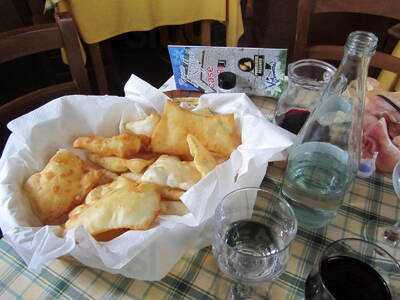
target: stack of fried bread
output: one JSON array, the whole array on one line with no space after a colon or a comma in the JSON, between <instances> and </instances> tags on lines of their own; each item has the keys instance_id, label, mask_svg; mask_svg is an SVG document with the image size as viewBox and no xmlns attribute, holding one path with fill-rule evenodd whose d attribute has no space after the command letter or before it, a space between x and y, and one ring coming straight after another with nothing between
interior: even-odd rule
<instances>
[{"instance_id":1,"label":"stack of fried bread","mask_svg":"<svg viewBox=\"0 0 400 300\"><path fill-rule=\"evenodd\" d=\"M240 137L233 114L220 115L206 111L196 113L184 109L172 101L167 101L162 116L154 113L143 119L125 123L125 133L110 137L92 136L77 137L72 147L85 150L88 161L82 159L71 151L61 149L51 159L42 171L34 174L25 182L24 189L34 212L43 224L63 224L66 231L81 225L98 240L103 241L109 240L128 230L146 230L154 226L159 215L183 215L188 212L186 206L179 200L184 192L189 189L227 158L240 143Z\"/></svg>"}]
</instances>

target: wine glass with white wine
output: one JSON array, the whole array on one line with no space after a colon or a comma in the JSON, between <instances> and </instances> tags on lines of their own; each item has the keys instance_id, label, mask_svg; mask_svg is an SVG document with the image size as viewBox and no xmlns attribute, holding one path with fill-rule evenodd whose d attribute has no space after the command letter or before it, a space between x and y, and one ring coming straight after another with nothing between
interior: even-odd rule
<instances>
[{"instance_id":1,"label":"wine glass with white wine","mask_svg":"<svg viewBox=\"0 0 400 300\"><path fill-rule=\"evenodd\" d=\"M250 187L236 190L225 196L216 210L214 234L212 249L220 269L235 281L229 299L254 299L253 286L269 283L276 279L285 269L290 256L289 247L296 235L297 229L297 222L294 212L287 202L278 195L265 190Z\"/></svg>"}]
</instances>

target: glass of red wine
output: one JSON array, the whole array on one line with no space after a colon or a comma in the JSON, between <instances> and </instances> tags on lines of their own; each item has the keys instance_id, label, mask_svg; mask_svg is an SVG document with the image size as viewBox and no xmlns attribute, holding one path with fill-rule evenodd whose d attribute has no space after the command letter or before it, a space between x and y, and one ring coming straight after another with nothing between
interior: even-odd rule
<instances>
[{"instance_id":1,"label":"glass of red wine","mask_svg":"<svg viewBox=\"0 0 400 300\"><path fill-rule=\"evenodd\" d=\"M323 61L312 59L305 59L294 62L288 66L288 83L287 87L279 99L275 112L275 116L274 120L276 124L295 134L299 132L311 112L319 101L322 92L328 82L336 70L333 66Z\"/></svg>"},{"instance_id":2,"label":"glass of red wine","mask_svg":"<svg viewBox=\"0 0 400 300\"><path fill-rule=\"evenodd\" d=\"M369 300L395 300L400 298L400 265L391 255L382 248L377 245L362 239L346 238L331 243L322 253L319 259L306 280L305 287L305 300L342 300L346 299L354 300L358 299Z\"/></svg>"}]
</instances>

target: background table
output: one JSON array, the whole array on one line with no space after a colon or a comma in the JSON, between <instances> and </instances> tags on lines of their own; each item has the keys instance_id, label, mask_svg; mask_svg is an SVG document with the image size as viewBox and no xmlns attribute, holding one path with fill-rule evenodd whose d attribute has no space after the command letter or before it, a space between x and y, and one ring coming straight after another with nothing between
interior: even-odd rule
<instances>
[{"instance_id":1,"label":"background table","mask_svg":"<svg viewBox=\"0 0 400 300\"><path fill-rule=\"evenodd\" d=\"M51 299L55 298L68 299L215 299L226 299L233 281L219 271L209 246L196 253L187 253L163 280L156 282L147 282L129 279L124 277L89 268L64 260L58 260L48 265L38 274L27 270L23 262L6 242L0 240L0 299ZM378 175L369 179L357 179L351 191L346 197L343 205L333 223L322 229L313 231L299 228L297 236L291 247L291 258L285 272L271 285L272 299L302 299L305 279L322 249L331 241L347 237L361 237L363 225L369 220L374 220L379 218L400 219L400 204L394 193L390 178ZM269 167L262 185L266 189L278 191L280 186L283 168L281 163L275 163ZM267 100L260 98L254 98L255 103L270 116L275 104L274 100ZM262 298L266 289L262 286L256 291Z\"/></svg>"},{"instance_id":2,"label":"background table","mask_svg":"<svg viewBox=\"0 0 400 300\"><path fill-rule=\"evenodd\" d=\"M89 44L97 43L126 32L135 31L146 31L160 26L171 25L178 25L190 23L201 20L214 20L226 23L226 30L227 46L236 46L238 40L243 33L243 27L240 0L167 0L154 0L150 1L146 0L121 0L117 1L103 0L63 0L57 4L62 11L68 10L72 12L77 25L84 41Z\"/></svg>"},{"instance_id":3,"label":"background table","mask_svg":"<svg viewBox=\"0 0 400 300\"><path fill-rule=\"evenodd\" d=\"M104 0L51 0L57 3L57 7L60 12L68 11L72 13L82 39L87 45L93 65L97 83L100 94L108 94L108 85L99 43L121 34L134 31L147 31L161 26L186 24L202 20L202 45L211 45L211 20L223 22L226 26L226 46L236 46L239 39L244 31L240 0L141 0L120 0L116 1ZM106 43L109 62L115 60L111 54L111 47ZM118 77L118 72L114 72L113 77Z\"/></svg>"}]
</instances>

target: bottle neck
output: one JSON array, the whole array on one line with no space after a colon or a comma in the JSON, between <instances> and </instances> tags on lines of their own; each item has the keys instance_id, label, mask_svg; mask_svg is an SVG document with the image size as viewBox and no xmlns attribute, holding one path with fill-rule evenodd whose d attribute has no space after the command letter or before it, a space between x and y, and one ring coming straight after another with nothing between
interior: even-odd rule
<instances>
[{"instance_id":1,"label":"bottle neck","mask_svg":"<svg viewBox=\"0 0 400 300\"><path fill-rule=\"evenodd\" d=\"M365 86L368 72L368 68L371 57L374 55L378 39L372 32L356 31L349 34L344 48L345 50L343 58L335 75L331 82L331 91L342 94L350 86L356 88L359 96L365 93Z\"/></svg>"},{"instance_id":2,"label":"bottle neck","mask_svg":"<svg viewBox=\"0 0 400 300\"><path fill-rule=\"evenodd\" d=\"M348 87L350 85L355 85L354 88L356 88L357 92L361 92L365 91L365 86L367 78L368 73L368 69L371 58L371 56L367 54L356 54L351 51L345 50L343 58L338 68L336 73L332 79L330 86L330 91L338 94L342 94Z\"/></svg>"},{"instance_id":3,"label":"bottle neck","mask_svg":"<svg viewBox=\"0 0 400 300\"><path fill-rule=\"evenodd\" d=\"M345 53L339 67L339 71L341 71L342 75L346 77L348 81L352 81L356 79L363 79L367 77L369 64L372 56L366 55L357 55L347 51Z\"/></svg>"}]
</instances>

